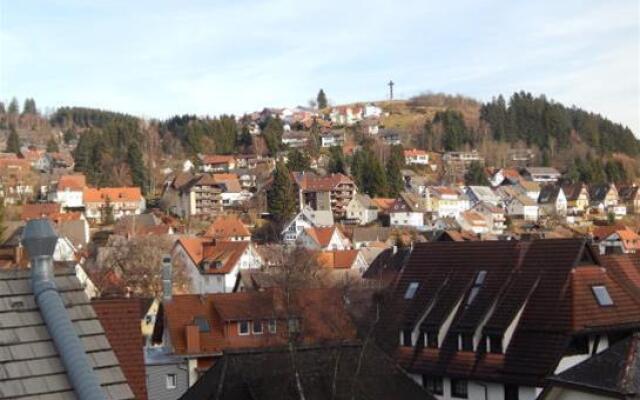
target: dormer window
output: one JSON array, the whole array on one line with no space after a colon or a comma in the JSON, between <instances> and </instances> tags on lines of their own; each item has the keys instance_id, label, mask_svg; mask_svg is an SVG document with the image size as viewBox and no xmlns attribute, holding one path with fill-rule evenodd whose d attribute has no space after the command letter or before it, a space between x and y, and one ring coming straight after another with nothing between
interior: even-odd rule
<instances>
[{"instance_id":1,"label":"dormer window","mask_svg":"<svg viewBox=\"0 0 640 400\"><path fill-rule=\"evenodd\" d=\"M405 300L413 299L414 298L419 286L419 282L411 282L407 288L404 297Z\"/></svg>"},{"instance_id":2,"label":"dormer window","mask_svg":"<svg viewBox=\"0 0 640 400\"><path fill-rule=\"evenodd\" d=\"M609 306L613 306L614 304L612 299L610 296L606 286L603 285L591 286L594 295L599 305L604 307Z\"/></svg>"},{"instance_id":3,"label":"dormer window","mask_svg":"<svg viewBox=\"0 0 640 400\"><path fill-rule=\"evenodd\" d=\"M462 333L458 335L458 351L473 351L473 339L471 334L466 333Z\"/></svg>"},{"instance_id":4,"label":"dormer window","mask_svg":"<svg viewBox=\"0 0 640 400\"><path fill-rule=\"evenodd\" d=\"M435 332L429 332L425 333L425 337L426 345L427 348L438 348L438 336L437 332L433 331Z\"/></svg>"},{"instance_id":5,"label":"dormer window","mask_svg":"<svg viewBox=\"0 0 640 400\"><path fill-rule=\"evenodd\" d=\"M410 329L406 329L401 332L402 337L402 341L401 345L405 347L410 347L413 345L412 340L412 332Z\"/></svg>"},{"instance_id":6,"label":"dormer window","mask_svg":"<svg viewBox=\"0 0 640 400\"><path fill-rule=\"evenodd\" d=\"M466 305L467 307L471 305L471 304L475 299L484 283L486 276L487 272L485 270L481 270L477 274L467 300Z\"/></svg>"},{"instance_id":7,"label":"dormer window","mask_svg":"<svg viewBox=\"0 0 640 400\"><path fill-rule=\"evenodd\" d=\"M488 335L486 339L487 348L487 352L489 353L498 354L502 354L503 350L502 349L502 337L503 336L494 334L492 335Z\"/></svg>"}]
</instances>

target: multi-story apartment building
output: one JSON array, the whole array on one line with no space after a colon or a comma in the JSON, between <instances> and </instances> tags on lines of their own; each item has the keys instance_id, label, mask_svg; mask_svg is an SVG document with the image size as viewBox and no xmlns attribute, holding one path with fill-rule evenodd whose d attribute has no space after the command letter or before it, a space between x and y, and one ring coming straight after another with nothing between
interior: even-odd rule
<instances>
[{"instance_id":1,"label":"multi-story apartment building","mask_svg":"<svg viewBox=\"0 0 640 400\"><path fill-rule=\"evenodd\" d=\"M313 210L331 210L336 218L340 219L345 216L347 206L354 197L358 189L352 179L340 173L321 177L312 173L294 173L294 179L298 188L299 198L299 208L302 209L306 205L310 206Z\"/></svg>"}]
</instances>

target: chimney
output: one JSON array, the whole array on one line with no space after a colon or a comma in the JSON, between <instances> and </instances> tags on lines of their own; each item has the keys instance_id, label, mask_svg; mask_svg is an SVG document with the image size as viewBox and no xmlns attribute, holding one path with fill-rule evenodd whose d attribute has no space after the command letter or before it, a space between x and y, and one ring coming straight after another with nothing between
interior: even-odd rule
<instances>
[{"instance_id":1,"label":"chimney","mask_svg":"<svg viewBox=\"0 0 640 400\"><path fill-rule=\"evenodd\" d=\"M69 381L78 399L106 400L106 396L90 363L83 344L78 336L55 284L53 266L53 254L58 238L50 221L46 219L36 219L28 222L23 232L22 243L30 257L31 265L31 282L34 297L49 334L53 341L65 369Z\"/></svg>"},{"instance_id":2,"label":"chimney","mask_svg":"<svg viewBox=\"0 0 640 400\"><path fill-rule=\"evenodd\" d=\"M200 350L200 336L199 327L196 325L187 325L185 328L186 339L187 351L189 353L198 353Z\"/></svg>"},{"instance_id":3,"label":"chimney","mask_svg":"<svg viewBox=\"0 0 640 400\"><path fill-rule=\"evenodd\" d=\"M162 277L163 297L163 301L167 302L172 300L172 265L171 256L165 254L162 258Z\"/></svg>"}]
</instances>

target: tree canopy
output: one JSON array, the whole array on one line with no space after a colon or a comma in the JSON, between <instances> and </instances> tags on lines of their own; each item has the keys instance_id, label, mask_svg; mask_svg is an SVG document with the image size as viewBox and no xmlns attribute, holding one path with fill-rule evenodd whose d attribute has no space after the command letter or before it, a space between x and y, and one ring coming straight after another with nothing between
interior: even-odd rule
<instances>
[{"instance_id":1,"label":"tree canopy","mask_svg":"<svg viewBox=\"0 0 640 400\"><path fill-rule=\"evenodd\" d=\"M318 109L323 109L327 107L328 103L326 95L323 89L320 89L317 95L316 101Z\"/></svg>"},{"instance_id":2,"label":"tree canopy","mask_svg":"<svg viewBox=\"0 0 640 400\"><path fill-rule=\"evenodd\" d=\"M267 192L267 200L268 210L276 222L281 223L285 221L295 213L297 203L295 188L290 176L289 170L284 163L278 162L275 167L273 182L270 188Z\"/></svg>"},{"instance_id":3,"label":"tree canopy","mask_svg":"<svg viewBox=\"0 0 640 400\"><path fill-rule=\"evenodd\" d=\"M19 154L21 146L21 140L18 134L14 125L10 125L9 134L7 140L5 152L10 153Z\"/></svg>"}]
</instances>

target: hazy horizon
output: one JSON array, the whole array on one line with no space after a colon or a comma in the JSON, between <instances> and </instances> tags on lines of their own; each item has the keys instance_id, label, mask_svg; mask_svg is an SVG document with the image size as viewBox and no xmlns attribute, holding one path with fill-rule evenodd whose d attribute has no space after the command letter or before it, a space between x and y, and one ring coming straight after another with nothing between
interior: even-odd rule
<instances>
[{"instance_id":1,"label":"hazy horizon","mask_svg":"<svg viewBox=\"0 0 640 400\"><path fill-rule=\"evenodd\" d=\"M501 93L507 98L515 91L523 90L599 114L631 128L638 137L640 125L640 7L637 1L603 2L537 2L533 4L514 4L504 1L442 3L425 1L368 2L366 7L344 2L303 3L288 1L191 2L184 4L165 2L49 1L41 2L0 0L0 100L7 102L15 95L20 101L32 96L41 109L69 106L93 107L162 120L176 114L217 115L225 113L238 115L267 107L307 105L321 87L335 104L386 99L389 79L394 80L396 98L408 98L426 91L465 95L484 102Z\"/></svg>"}]
</instances>

